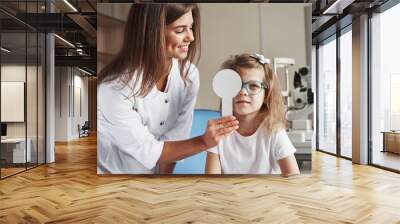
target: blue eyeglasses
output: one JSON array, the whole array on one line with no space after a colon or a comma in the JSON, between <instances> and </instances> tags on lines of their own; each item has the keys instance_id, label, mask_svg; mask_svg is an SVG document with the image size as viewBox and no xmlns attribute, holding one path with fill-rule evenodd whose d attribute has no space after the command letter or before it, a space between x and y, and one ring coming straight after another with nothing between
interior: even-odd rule
<instances>
[{"instance_id":1,"label":"blue eyeglasses","mask_svg":"<svg viewBox=\"0 0 400 224\"><path fill-rule=\"evenodd\" d=\"M256 95L260 93L263 90L267 89L267 87L263 82L257 81L248 81L246 82L242 82L242 84L241 91L244 87L245 88L248 94L251 95Z\"/></svg>"}]
</instances>

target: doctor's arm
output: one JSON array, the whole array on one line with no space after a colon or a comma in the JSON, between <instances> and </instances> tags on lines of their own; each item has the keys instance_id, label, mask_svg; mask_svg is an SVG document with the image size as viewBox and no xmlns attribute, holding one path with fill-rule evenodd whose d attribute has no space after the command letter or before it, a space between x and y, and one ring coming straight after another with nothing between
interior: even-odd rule
<instances>
[{"instance_id":1,"label":"doctor's arm","mask_svg":"<svg viewBox=\"0 0 400 224\"><path fill-rule=\"evenodd\" d=\"M129 161L133 159L139 162L148 169L152 169L157 163L162 164L171 163L205 150L216 145L220 139L228 135L238 128L238 121L232 116L210 121L208 122L207 129L204 135L192 139L180 141L158 141L155 137L142 122L140 115L132 109L132 103L128 97L120 90L115 88L111 85L104 84L98 87L98 115L103 125L97 131L107 133L112 144L114 150L118 150L120 154L124 154L123 161ZM100 146L98 147L102 150L109 150ZM126 172L136 172L134 170Z\"/></svg>"},{"instance_id":2,"label":"doctor's arm","mask_svg":"<svg viewBox=\"0 0 400 224\"><path fill-rule=\"evenodd\" d=\"M231 134L234 130L238 129L238 122L235 117L231 116L227 116L219 119L213 120L209 120L207 124L206 133L200 136L186 140L178 141L170 141L164 142L164 146L162 150L161 155L158 161L159 164L169 163L177 161L193 155L215 146L216 146L221 139Z\"/></svg>"}]
</instances>

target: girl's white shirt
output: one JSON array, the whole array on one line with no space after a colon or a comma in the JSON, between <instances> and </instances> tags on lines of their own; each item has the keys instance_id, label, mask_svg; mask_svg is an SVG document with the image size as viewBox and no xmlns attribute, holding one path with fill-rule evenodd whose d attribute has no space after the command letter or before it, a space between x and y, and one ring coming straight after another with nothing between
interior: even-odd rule
<instances>
[{"instance_id":1,"label":"girl's white shirt","mask_svg":"<svg viewBox=\"0 0 400 224\"><path fill-rule=\"evenodd\" d=\"M258 128L255 133L250 136L242 136L236 131L219 142L219 144L207 151L218 154L223 174L282 174L277 160L279 160L295 153L296 149L292 144L285 130L281 129L271 134L266 134L265 121Z\"/></svg>"},{"instance_id":2,"label":"girl's white shirt","mask_svg":"<svg viewBox=\"0 0 400 224\"><path fill-rule=\"evenodd\" d=\"M156 86L144 97L131 97L132 88L128 86L123 87L120 81L116 80L109 82L100 84L98 88L97 105L97 146L98 156L97 173L102 174L110 173L117 174L151 174L156 172L156 164L161 154L164 145L164 141L172 141L183 140L189 138L192 124L194 107L199 87L199 74L197 68L192 64L190 64L186 86L180 74L178 59L173 59L171 68L166 87L165 92L159 91ZM136 88L141 85L135 85Z\"/></svg>"}]
</instances>

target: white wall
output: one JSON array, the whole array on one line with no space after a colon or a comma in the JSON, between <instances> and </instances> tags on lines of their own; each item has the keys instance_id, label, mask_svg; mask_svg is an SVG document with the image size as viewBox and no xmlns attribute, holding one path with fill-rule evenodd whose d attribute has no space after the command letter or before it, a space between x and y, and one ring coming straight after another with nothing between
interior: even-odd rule
<instances>
[{"instance_id":1,"label":"white wall","mask_svg":"<svg viewBox=\"0 0 400 224\"><path fill-rule=\"evenodd\" d=\"M78 128L78 124L83 125L88 119L88 78L85 76L77 69L69 67L56 67L55 100L55 141L67 141L79 138ZM81 106L82 113L80 113L79 106Z\"/></svg>"},{"instance_id":2,"label":"white wall","mask_svg":"<svg viewBox=\"0 0 400 224\"><path fill-rule=\"evenodd\" d=\"M1 68L1 72L2 78L1 76L2 81L20 81L25 82L25 77L26 73L25 69L26 69L25 65L20 65L16 64L14 65L2 65ZM30 69L29 65L28 67L28 71Z\"/></svg>"},{"instance_id":3,"label":"white wall","mask_svg":"<svg viewBox=\"0 0 400 224\"><path fill-rule=\"evenodd\" d=\"M19 138L27 136L30 141L31 154L34 162L38 158L40 163L44 162L44 153L45 148L44 135L45 134L44 127L45 123L44 116L44 93L45 93L43 80L44 76L41 65L36 66L21 64L3 64L1 67L1 81L18 82L25 82L26 97L19 108L5 107L2 101L2 112L11 113L22 113L22 117L26 112L26 120L24 117L21 122L7 122L7 137L12 138ZM19 90L21 94L25 94L24 90ZM2 98L8 98L7 95L2 95ZM36 157L38 152L39 156ZM25 98L25 96L21 97ZM19 110L21 111L14 111Z\"/></svg>"},{"instance_id":4,"label":"white wall","mask_svg":"<svg viewBox=\"0 0 400 224\"><path fill-rule=\"evenodd\" d=\"M6 65L1 65L1 81L8 81L15 82L13 81L22 82L26 82L26 71L28 75L36 74L36 66L28 66L16 64L10 64ZM28 106L32 106L27 109L27 119L29 123L28 126L28 138L34 129L36 134L36 123L37 117L35 112L37 107L36 100L36 88L32 89L33 88L27 88L27 98L28 96L27 102ZM25 130L26 122L7 122L7 137L25 137ZM29 86L36 86L36 81L29 80ZM7 110L11 108L2 108L2 110ZM32 102L36 102L33 105Z\"/></svg>"},{"instance_id":5,"label":"white wall","mask_svg":"<svg viewBox=\"0 0 400 224\"><path fill-rule=\"evenodd\" d=\"M32 66L25 67L25 65L11 64L7 65L2 65L1 68L1 81L4 82L22 82L26 83L26 68L29 71L33 69ZM24 122L7 122L8 124L7 131L7 135L10 137L24 137L25 135L25 126ZM11 108L1 108L2 112L2 114L6 111L10 109ZM24 105L22 108L24 114ZM8 96L3 96L1 98L7 97Z\"/></svg>"},{"instance_id":6,"label":"white wall","mask_svg":"<svg viewBox=\"0 0 400 224\"><path fill-rule=\"evenodd\" d=\"M196 108L219 110L219 99L212 89L212 81L214 76L220 69L221 64L231 55L248 52L260 52L260 36L259 25L258 4L219 4L200 4L201 18L201 39L202 45L200 62L198 66L200 74L200 88Z\"/></svg>"},{"instance_id":7,"label":"white wall","mask_svg":"<svg viewBox=\"0 0 400 224\"><path fill-rule=\"evenodd\" d=\"M287 57L295 59L295 65L289 69L290 79L290 87L292 88L292 82L294 73L298 68L306 66L311 66L311 13L306 10L312 6L309 4L261 4L261 19L262 53L271 59L277 57ZM284 88L286 81L283 75L283 70L279 74L281 88Z\"/></svg>"},{"instance_id":8,"label":"white wall","mask_svg":"<svg viewBox=\"0 0 400 224\"><path fill-rule=\"evenodd\" d=\"M78 127L78 123L81 127L83 125L85 121L88 121L88 77L86 76L82 76L83 73L82 73L75 69L74 74L74 80L73 87L74 85L74 90L72 98L74 99L73 106L72 111L71 128L72 126L71 134L74 138L78 138L79 136Z\"/></svg>"},{"instance_id":9,"label":"white wall","mask_svg":"<svg viewBox=\"0 0 400 224\"><path fill-rule=\"evenodd\" d=\"M249 4L237 3L228 4L224 3L218 4L200 4L201 18L201 39L202 45L200 62L198 66L200 73L200 81L201 83L196 108L211 109L218 110L219 106L219 100L212 90L212 79L222 64L230 55L244 53L261 53L271 59L275 57L289 57L295 59L296 63L294 67L289 70L291 77L298 68L306 65L311 66L311 21L310 4L269 4L257 3Z\"/></svg>"},{"instance_id":10,"label":"white wall","mask_svg":"<svg viewBox=\"0 0 400 224\"><path fill-rule=\"evenodd\" d=\"M69 98L68 93L69 78L68 73L68 67L56 67L55 70L55 141L66 141L68 138L68 132L67 128L68 128L67 122L68 116L68 102Z\"/></svg>"},{"instance_id":11,"label":"white wall","mask_svg":"<svg viewBox=\"0 0 400 224\"><path fill-rule=\"evenodd\" d=\"M9 82L1 81L1 109L2 107L1 114L1 122L24 122L25 120L24 116L25 88L25 82Z\"/></svg>"}]
</instances>

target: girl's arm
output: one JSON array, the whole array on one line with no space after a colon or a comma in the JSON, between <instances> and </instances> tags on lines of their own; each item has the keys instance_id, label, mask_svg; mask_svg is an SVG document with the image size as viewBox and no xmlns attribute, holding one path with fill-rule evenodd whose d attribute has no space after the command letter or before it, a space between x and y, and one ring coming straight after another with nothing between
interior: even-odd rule
<instances>
[{"instance_id":1,"label":"girl's arm","mask_svg":"<svg viewBox=\"0 0 400 224\"><path fill-rule=\"evenodd\" d=\"M205 168L205 174L221 174L221 166L219 158L219 155L215 153L209 152L207 152L207 156Z\"/></svg>"},{"instance_id":2,"label":"girl's arm","mask_svg":"<svg viewBox=\"0 0 400 224\"><path fill-rule=\"evenodd\" d=\"M300 173L295 156L293 155L295 154L292 154L288 156L279 160L278 161L279 165L281 170L282 176L286 176L286 177L291 175L300 174Z\"/></svg>"}]
</instances>

